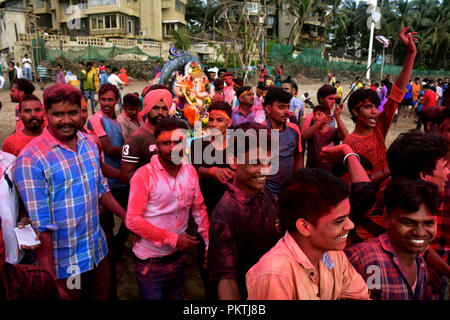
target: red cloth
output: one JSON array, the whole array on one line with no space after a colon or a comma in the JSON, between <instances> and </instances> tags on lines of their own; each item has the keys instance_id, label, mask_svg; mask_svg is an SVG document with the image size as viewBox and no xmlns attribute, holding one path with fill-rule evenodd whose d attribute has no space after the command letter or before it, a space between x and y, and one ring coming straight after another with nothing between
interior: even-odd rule
<instances>
[{"instance_id":1,"label":"red cloth","mask_svg":"<svg viewBox=\"0 0 450 320\"><path fill-rule=\"evenodd\" d=\"M423 107L422 111L424 111L431 107L436 106L436 99L437 97L436 92L430 89L424 94L423 99Z\"/></svg>"},{"instance_id":2,"label":"red cloth","mask_svg":"<svg viewBox=\"0 0 450 320\"><path fill-rule=\"evenodd\" d=\"M391 91L391 93L385 105L383 111L378 117L376 125L371 134L366 136L360 136L353 133L349 135L344 139L344 143L352 147L354 152L364 156L372 163L374 173L381 171L383 169L388 167L387 163L386 154L387 151L385 143L385 139L393 119L399 103L403 98L404 92L394 85Z\"/></svg>"},{"instance_id":3,"label":"red cloth","mask_svg":"<svg viewBox=\"0 0 450 320\"><path fill-rule=\"evenodd\" d=\"M120 69L120 73L119 76L120 80L124 82L126 87L127 86L129 85L129 81L127 73L125 69Z\"/></svg>"},{"instance_id":4,"label":"red cloth","mask_svg":"<svg viewBox=\"0 0 450 320\"><path fill-rule=\"evenodd\" d=\"M139 114L139 119L142 119L144 115L148 113L159 101L163 100L169 110L171 108L173 100L172 99L172 95L169 90L163 89L156 89L158 90L153 90L148 92L145 96L144 101L144 108Z\"/></svg>"},{"instance_id":5,"label":"red cloth","mask_svg":"<svg viewBox=\"0 0 450 320\"><path fill-rule=\"evenodd\" d=\"M450 180L446 184L446 185L442 199L442 203L441 207L438 212L437 217L437 231L435 239L431 245L435 250L444 251L450 251ZM450 173L447 177L450 179Z\"/></svg>"},{"instance_id":6,"label":"red cloth","mask_svg":"<svg viewBox=\"0 0 450 320\"><path fill-rule=\"evenodd\" d=\"M21 130L19 131L18 131L6 138L3 144L2 149L3 151L11 154L17 157L21 151L28 143L32 141L35 137L26 135Z\"/></svg>"}]
</instances>

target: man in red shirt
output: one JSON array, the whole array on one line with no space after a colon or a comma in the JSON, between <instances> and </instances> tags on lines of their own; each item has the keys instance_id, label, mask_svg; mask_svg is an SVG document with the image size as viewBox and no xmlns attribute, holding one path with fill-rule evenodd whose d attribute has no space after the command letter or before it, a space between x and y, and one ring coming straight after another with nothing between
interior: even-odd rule
<instances>
[{"instance_id":1,"label":"man in red shirt","mask_svg":"<svg viewBox=\"0 0 450 320\"><path fill-rule=\"evenodd\" d=\"M35 90L34 86L29 80L21 78L23 79L17 79L13 82L10 93L10 97L12 102L18 103L15 108L16 124L16 132L24 128L24 126L20 118L19 109L19 104L22 100L25 95L32 95Z\"/></svg>"},{"instance_id":2,"label":"man in red shirt","mask_svg":"<svg viewBox=\"0 0 450 320\"><path fill-rule=\"evenodd\" d=\"M436 106L436 96L437 98L436 92L430 89L430 85L426 85L422 88L424 88L424 92L425 92L422 98L423 107L422 111L424 111L431 107Z\"/></svg>"},{"instance_id":3,"label":"man in red shirt","mask_svg":"<svg viewBox=\"0 0 450 320\"><path fill-rule=\"evenodd\" d=\"M23 129L17 131L5 139L2 147L2 151L12 154L17 157L22 149L31 141L42 133L44 126L44 110L40 99L34 95L25 95L19 105L19 115L24 126Z\"/></svg>"},{"instance_id":4,"label":"man in red shirt","mask_svg":"<svg viewBox=\"0 0 450 320\"><path fill-rule=\"evenodd\" d=\"M370 89L358 89L350 96L348 104L349 110L352 116L352 120L356 123L354 131L344 139L344 143L351 146L355 153L365 156L372 164L374 174L383 174L386 178L389 174L384 172L387 167L385 138L394 117L398 105L402 100L411 75L411 71L413 66L415 57L417 52L413 37L414 33L405 34L409 27L401 29L399 36L408 52L402 71L392 88L391 92L382 112L379 111L380 100L377 93Z\"/></svg>"}]
</instances>

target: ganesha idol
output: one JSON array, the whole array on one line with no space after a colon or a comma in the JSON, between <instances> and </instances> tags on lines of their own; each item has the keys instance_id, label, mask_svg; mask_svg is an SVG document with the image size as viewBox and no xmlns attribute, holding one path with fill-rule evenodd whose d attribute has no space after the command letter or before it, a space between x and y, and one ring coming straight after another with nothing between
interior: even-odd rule
<instances>
[{"instance_id":1,"label":"ganesha idol","mask_svg":"<svg viewBox=\"0 0 450 320\"><path fill-rule=\"evenodd\" d=\"M200 136L203 131L203 126L207 125L208 116L207 109L211 102L211 97L205 88L208 80L197 61L192 61L186 64L184 76L177 73L174 88L174 94L179 98L177 108L183 112L184 118L188 120L190 126L194 127L194 136Z\"/></svg>"}]
</instances>

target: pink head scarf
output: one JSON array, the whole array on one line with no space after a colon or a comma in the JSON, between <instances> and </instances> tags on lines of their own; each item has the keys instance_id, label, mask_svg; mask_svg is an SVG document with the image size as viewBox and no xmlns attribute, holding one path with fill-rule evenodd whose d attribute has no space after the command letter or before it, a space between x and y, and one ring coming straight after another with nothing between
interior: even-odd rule
<instances>
[{"instance_id":1,"label":"pink head scarf","mask_svg":"<svg viewBox=\"0 0 450 320\"><path fill-rule=\"evenodd\" d=\"M171 92L165 89L157 89L155 90L147 91L149 92L145 95L144 102L144 108L139 114L140 119L142 119L144 115L151 111L151 110L158 102L162 100L166 105L168 109L170 109L172 105L172 96Z\"/></svg>"}]
</instances>

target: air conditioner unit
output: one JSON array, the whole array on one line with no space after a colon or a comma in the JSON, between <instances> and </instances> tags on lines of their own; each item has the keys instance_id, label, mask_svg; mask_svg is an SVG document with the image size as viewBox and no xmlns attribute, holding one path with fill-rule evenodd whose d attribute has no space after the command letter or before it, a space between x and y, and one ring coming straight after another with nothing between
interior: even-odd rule
<instances>
[{"instance_id":1,"label":"air conditioner unit","mask_svg":"<svg viewBox=\"0 0 450 320\"><path fill-rule=\"evenodd\" d=\"M139 30L139 35L142 36L146 36L147 34L147 30Z\"/></svg>"},{"instance_id":2,"label":"air conditioner unit","mask_svg":"<svg viewBox=\"0 0 450 320\"><path fill-rule=\"evenodd\" d=\"M318 37L318 32L316 31L310 31L310 36L313 37Z\"/></svg>"}]
</instances>

